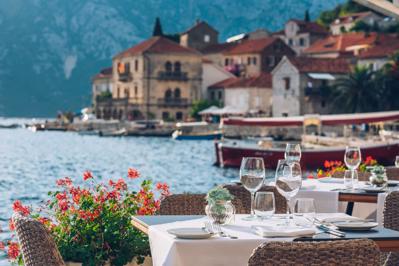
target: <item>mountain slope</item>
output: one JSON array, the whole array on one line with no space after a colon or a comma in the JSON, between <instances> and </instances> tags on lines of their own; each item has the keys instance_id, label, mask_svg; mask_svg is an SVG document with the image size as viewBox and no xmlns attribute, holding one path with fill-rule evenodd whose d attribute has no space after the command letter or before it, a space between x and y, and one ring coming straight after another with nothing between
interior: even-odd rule
<instances>
[{"instance_id":1,"label":"mountain slope","mask_svg":"<svg viewBox=\"0 0 399 266\"><path fill-rule=\"evenodd\" d=\"M309 9L312 17L316 17L322 10L332 8L343 0L322 1L316 0L305 0L301 1L289 0L278 1L272 0L150 0L51 0L1 0L0 8L0 116L54 116L58 110L69 110L76 111L90 103L90 78L101 68L111 64L111 57L120 51L146 38L151 34L155 17L160 16L164 32L170 33L183 31L194 23L197 18L204 19L220 31L222 39L234 34L263 27L273 30L280 29L288 18L302 18L305 10Z\"/></svg>"}]
</instances>

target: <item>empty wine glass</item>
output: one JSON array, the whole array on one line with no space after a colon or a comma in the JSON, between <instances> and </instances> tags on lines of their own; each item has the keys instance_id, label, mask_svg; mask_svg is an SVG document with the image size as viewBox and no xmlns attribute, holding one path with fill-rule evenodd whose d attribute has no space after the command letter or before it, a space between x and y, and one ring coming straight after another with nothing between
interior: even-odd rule
<instances>
[{"instance_id":1,"label":"empty wine glass","mask_svg":"<svg viewBox=\"0 0 399 266\"><path fill-rule=\"evenodd\" d=\"M287 143L286 145L285 154L285 160L287 160L289 162L299 162L301 158L301 149L300 144Z\"/></svg>"},{"instance_id":2,"label":"empty wine glass","mask_svg":"<svg viewBox=\"0 0 399 266\"><path fill-rule=\"evenodd\" d=\"M395 165L398 169L399 167L399 155L397 156L396 157L395 161Z\"/></svg>"},{"instance_id":3,"label":"empty wine glass","mask_svg":"<svg viewBox=\"0 0 399 266\"><path fill-rule=\"evenodd\" d=\"M358 168L361 162L361 152L359 147L349 146L347 146L346 149L344 159L346 165L351 171L351 176L352 182L354 179L354 175L355 175L354 171Z\"/></svg>"},{"instance_id":4,"label":"empty wine glass","mask_svg":"<svg viewBox=\"0 0 399 266\"><path fill-rule=\"evenodd\" d=\"M287 203L287 213L286 220L287 224L290 224L291 217L290 213L292 213L291 207L290 200L297 195L302 184L301 168L299 162L289 162L285 160L279 160L275 176L275 181L276 187L279 193L286 199Z\"/></svg>"},{"instance_id":5,"label":"empty wine glass","mask_svg":"<svg viewBox=\"0 0 399 266\"><path fill-rule=\"evenodd\" d=\"M300 216L304 216L305 218L310 220L312 224L314 223L314 219L316 214L316 210L315 206L314 199L310 198L298 198L296 201L295 207L294 210L295 213Z\"/></svg>"},{"instance_id":6,"label":"empty wine glass","mask_svg":"<svg viewBox=\"0 0 399 266\"><path fill-rule=\"evenodd\" d=\"M358 174L356 170L345 170L344 177L344 185L346 189L353 189L357 187L358 179Z\"/></svg>"},{"instance_id":7,"label":"empty wine glass","mask_svg":"<svg viewBox=\"0 0 399 266\"><path fill-rule=\"evenodd\" d=\"M244 218L244 220L252 220L256 219L254 212L254 201L255 193L262 187L265 177L265 168L263 158L255 157L244 157L242 160L240 170L240 180L242 184L251 194L251 212L250 216Z\"/></svg>"},{"instance_id":8,"label":"empty wine glass","mask_svg":"<svg viewBox=\"0 0 399 266\"><path fill-rule=\"evenodd\" d=\"M260 191L262 192L257 192L255 197L254 210L255 215L261 219L262 220L272 217L275 211L275 202L274 193L272 192L264 192Z\"/></svg>"}]
</instances>

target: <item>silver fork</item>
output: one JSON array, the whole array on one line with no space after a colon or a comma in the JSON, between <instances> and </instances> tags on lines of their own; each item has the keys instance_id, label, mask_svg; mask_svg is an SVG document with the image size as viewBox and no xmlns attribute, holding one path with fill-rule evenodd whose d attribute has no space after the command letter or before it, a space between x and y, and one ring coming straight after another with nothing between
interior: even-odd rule
<instances>
[{"instance_id":1,"label":"silver fork","mask_svg":"<svg viewBox=\"0 0 399 266\"><path fill-rule=\"evenodd\" d=\"M236 236L231 235L223 231L221 225L216 223L214 225L216 228L216 230L220 236L225 237L229 237L231 239L238 239L238 237Z\"/></svg>"}]
</instances>

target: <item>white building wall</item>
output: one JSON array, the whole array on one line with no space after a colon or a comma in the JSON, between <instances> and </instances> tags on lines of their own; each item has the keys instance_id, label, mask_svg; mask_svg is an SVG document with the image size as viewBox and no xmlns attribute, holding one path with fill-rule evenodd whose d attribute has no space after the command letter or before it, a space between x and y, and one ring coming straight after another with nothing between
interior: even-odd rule
<instances>
[{"instance_id":1,"label":"white building wall","mask_svg":"<svg viewBox=\"0 0 399 266\"><path fill-rule=\"evenodd\" d=\"M227 106L231 106L237 109L241 110L246 111L246 112L250 110L250 92L248 89L240 88L235 88L233 89L226 89L225 92L225 101L224 105Z\"/></svg>"},{"instance_id":2,"label":"white building wall","mask_svg":"<svg viewBox=\"0 0 399 266\"><path fill-rule=\"evenodd\" d=\"M371 66L371 68L375 71L381 69L387 62L388 64L388 58L377 58L373 59L360 59L358 60L358 64L361 66Z\"/></svg>"},{"instance_id":3,"label":"white building wall","mask_svg":"<svg viewBox=\"0 0 399 266\"><path fill-rule=\"evenodd\" d=\"M280 117L284 115L292 116L296 116L301 114L300 103L300 76L298 70L286 59L280 63L273 72L273 77L272 78L273 82L272 111L274 117ZM285 88L285 78L289 78L290 85L288 89Z\"/></svg>"},{"instance_id":4,"label":"white building wall","mask_svg":"<svg viewBox=\"0 0 399 266\"><path fill-rule=\"evenodd\" d=\"M216 65L212 63L203 63L202 66L203 66L202 79L202 96L201 94L202 99L206 99L207 97L207 90L209 86L216 83L232 77L234 77L234 75L225 70L219 66Z\"/></svg>"}]
</instances>

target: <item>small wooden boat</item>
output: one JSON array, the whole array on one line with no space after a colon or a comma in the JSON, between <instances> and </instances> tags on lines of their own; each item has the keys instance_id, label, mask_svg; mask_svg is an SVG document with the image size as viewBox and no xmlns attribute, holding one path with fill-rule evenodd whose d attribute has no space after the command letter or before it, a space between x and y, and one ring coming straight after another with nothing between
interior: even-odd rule
<instances>
[{"instance_id":1,"label":"small wooden boat","mask_svg":"<svg viewBox=\"0 0 399 266\"><path fill-rule=\"evenodd\" d=\"M189 123L177 123L176 126L176 130L172 133L172 137L177 140L217 140L221 139L222 135L222 134L221 130L212 130L213 126L205 122L191 122Z\"/></svg>"}]
</instances>

